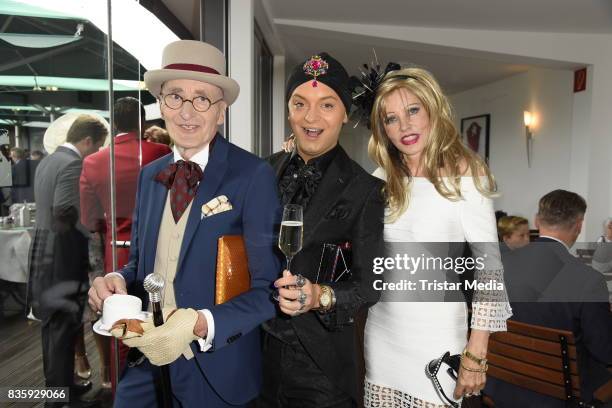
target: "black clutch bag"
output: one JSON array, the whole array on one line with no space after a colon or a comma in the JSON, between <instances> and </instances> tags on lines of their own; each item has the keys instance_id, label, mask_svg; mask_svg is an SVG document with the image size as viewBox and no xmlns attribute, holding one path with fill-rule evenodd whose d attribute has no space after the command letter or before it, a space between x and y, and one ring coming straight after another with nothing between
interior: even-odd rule
<instances>
[{"instance_id":1,"label":"black clutch bag","mask_svg":"<svg viewBox=\"0 0 612 408\"><path fill-rule=\"evenodd\" d=\"M460 364L460 355L458 354L452 355L447 351L444 355L437 359L430 361L427 365L425 370L427 375L431 380L439 395L445 399L453 408L459 408L459 404L446 395L438 379L438 373L443 370L455 381L457 381Z\"/></svg>"},{"instance_id":2,"label":"black clutch bag","mask_svg":"<svg viewBox=\"0 0 612 408\"><path fill-rule=\"evenodd\" d=\"M316 279L314 283L332 283L350 280L352 276L351 269L351 244L348 242L340 244L334 244L324 243L322 250L319 268L317 274Z\"/></svg>"}]
</instances>

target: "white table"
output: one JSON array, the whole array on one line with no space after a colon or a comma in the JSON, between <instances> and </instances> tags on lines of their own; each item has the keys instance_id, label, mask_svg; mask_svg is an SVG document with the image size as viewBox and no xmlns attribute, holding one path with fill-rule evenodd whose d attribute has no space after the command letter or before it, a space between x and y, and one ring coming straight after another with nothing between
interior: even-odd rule
<instances>
[{"instance_id":1,"label":"white table","mask_svg":"<svg viewBox=\"0 0 612 408\"><path fill-rule=\"evenodd\" d=\"M26 283L28 275L28 257L31 240L31 228L15 228L11 229L0 229L0 279L6 281L18 283Z\"/></svg>"}]
</instances>

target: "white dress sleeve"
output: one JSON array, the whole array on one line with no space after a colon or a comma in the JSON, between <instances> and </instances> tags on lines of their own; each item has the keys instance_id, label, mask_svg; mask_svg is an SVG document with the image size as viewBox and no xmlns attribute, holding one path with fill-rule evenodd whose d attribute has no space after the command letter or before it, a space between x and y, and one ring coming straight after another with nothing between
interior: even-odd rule
<instances>
[{"instance_id":1,"label":"white dress sleeve","mask_svg":"<svg viewBox=\"0 0 612 408\"><path fill-rule=\"evenodd\" d=\"M470 179L469 183L464 182L462 186L463 199L459 205L461 221L465 236L470 246L474 259L482 258L483 268L475 267L475 279L482 288L475 288L472 303L472 309L471 328L493 332L506 330L506 321L512 314L504 284L503 269L499 247L492 199L482 196Z\"/></svg>"},{"instance_id":2,"label":"white dress sleeve","mask_svg":"<svg viewBox=\"0 0 612 408\"><path fill-rule=\"evenodd\" d=\"M379 167L375 169L375 170L372 174L373 176L378 178L384 181L386 181L386 174L385 170L381 167Z\"/></svg>"}]
</instances>

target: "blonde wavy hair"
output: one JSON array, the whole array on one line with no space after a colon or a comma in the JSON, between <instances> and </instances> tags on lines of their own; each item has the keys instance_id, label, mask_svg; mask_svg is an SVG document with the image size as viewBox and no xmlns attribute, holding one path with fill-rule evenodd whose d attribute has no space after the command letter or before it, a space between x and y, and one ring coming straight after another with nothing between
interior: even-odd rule
<instances>
[{"instance_id":1,"label":"blonde wavy hair","mask_svg":"<svg viewBox=\"0 0 612 408\"><path fill-rule=\"evenodd\" d=\"M420 101L429 116L430 132L421 159L425 177L432 183L439 194L453 202L462 199L460 185L462 176L470 176L474 178L475 185L479 192L485 196L490 197L495 196L496 186L493 176L482 159L462 143L460 134L453 122L451 106L436 80L428 71L418 68L406 68L390 72L378 87L371 114L372 132L368 147L369 157L386 172L386 184L384 191L389 211L386 222L394 222L407 210L409 203L409 192L413 177L406 163L403 155L393 144L387 136L384 126L386 111L385 98L392 93L403 88L414 94Z\"/></svg>"},{"instance_id":2,"label":"blonde wavy hair","mask_svg":"<svg viewBox=\"0 0 612 408\"><path fill-rule=\"evenodd\" d=\"M497 224L498 232L499 237L503 239L504 237L512 235L518 228L519 226L524 225L528 225L528 219L518 216L504 216L499 219Z\"/></svg>"}]
</instances>

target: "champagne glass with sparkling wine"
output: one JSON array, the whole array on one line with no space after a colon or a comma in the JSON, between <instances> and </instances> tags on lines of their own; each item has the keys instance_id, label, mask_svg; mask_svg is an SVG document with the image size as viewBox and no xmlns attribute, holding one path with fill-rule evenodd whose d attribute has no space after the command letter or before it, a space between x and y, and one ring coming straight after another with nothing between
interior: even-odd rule
<instances>
[{"instance_id":1,"label":"champagne glass with sparkling wine","mask_svg":"<svg viewBox=\"0 0 612 408\"><path fill-rule=\"evenodd\" d=\"M286 257L287 265L286 269L290 271L291 263L294 256L302 249L303 237L303 208L299 205L289 204L284 207L279 236L278 246ZM276 290L273 296L278 302L278 290Z\"/></svg>"},{"instance_id":2,"label":"champagne glass with sparkling wine","mask_svg":"<svg viewBox=\"0 0 612 408\"><path fill-rule=\"evenodd\" d=\"M279 237L279 247L286 257L287 263L287 268L290 272L290 267L292 259L302 248L303 236L303 208L299 205L290 204L284 207Z\"/></svg>"}]
</instances>

